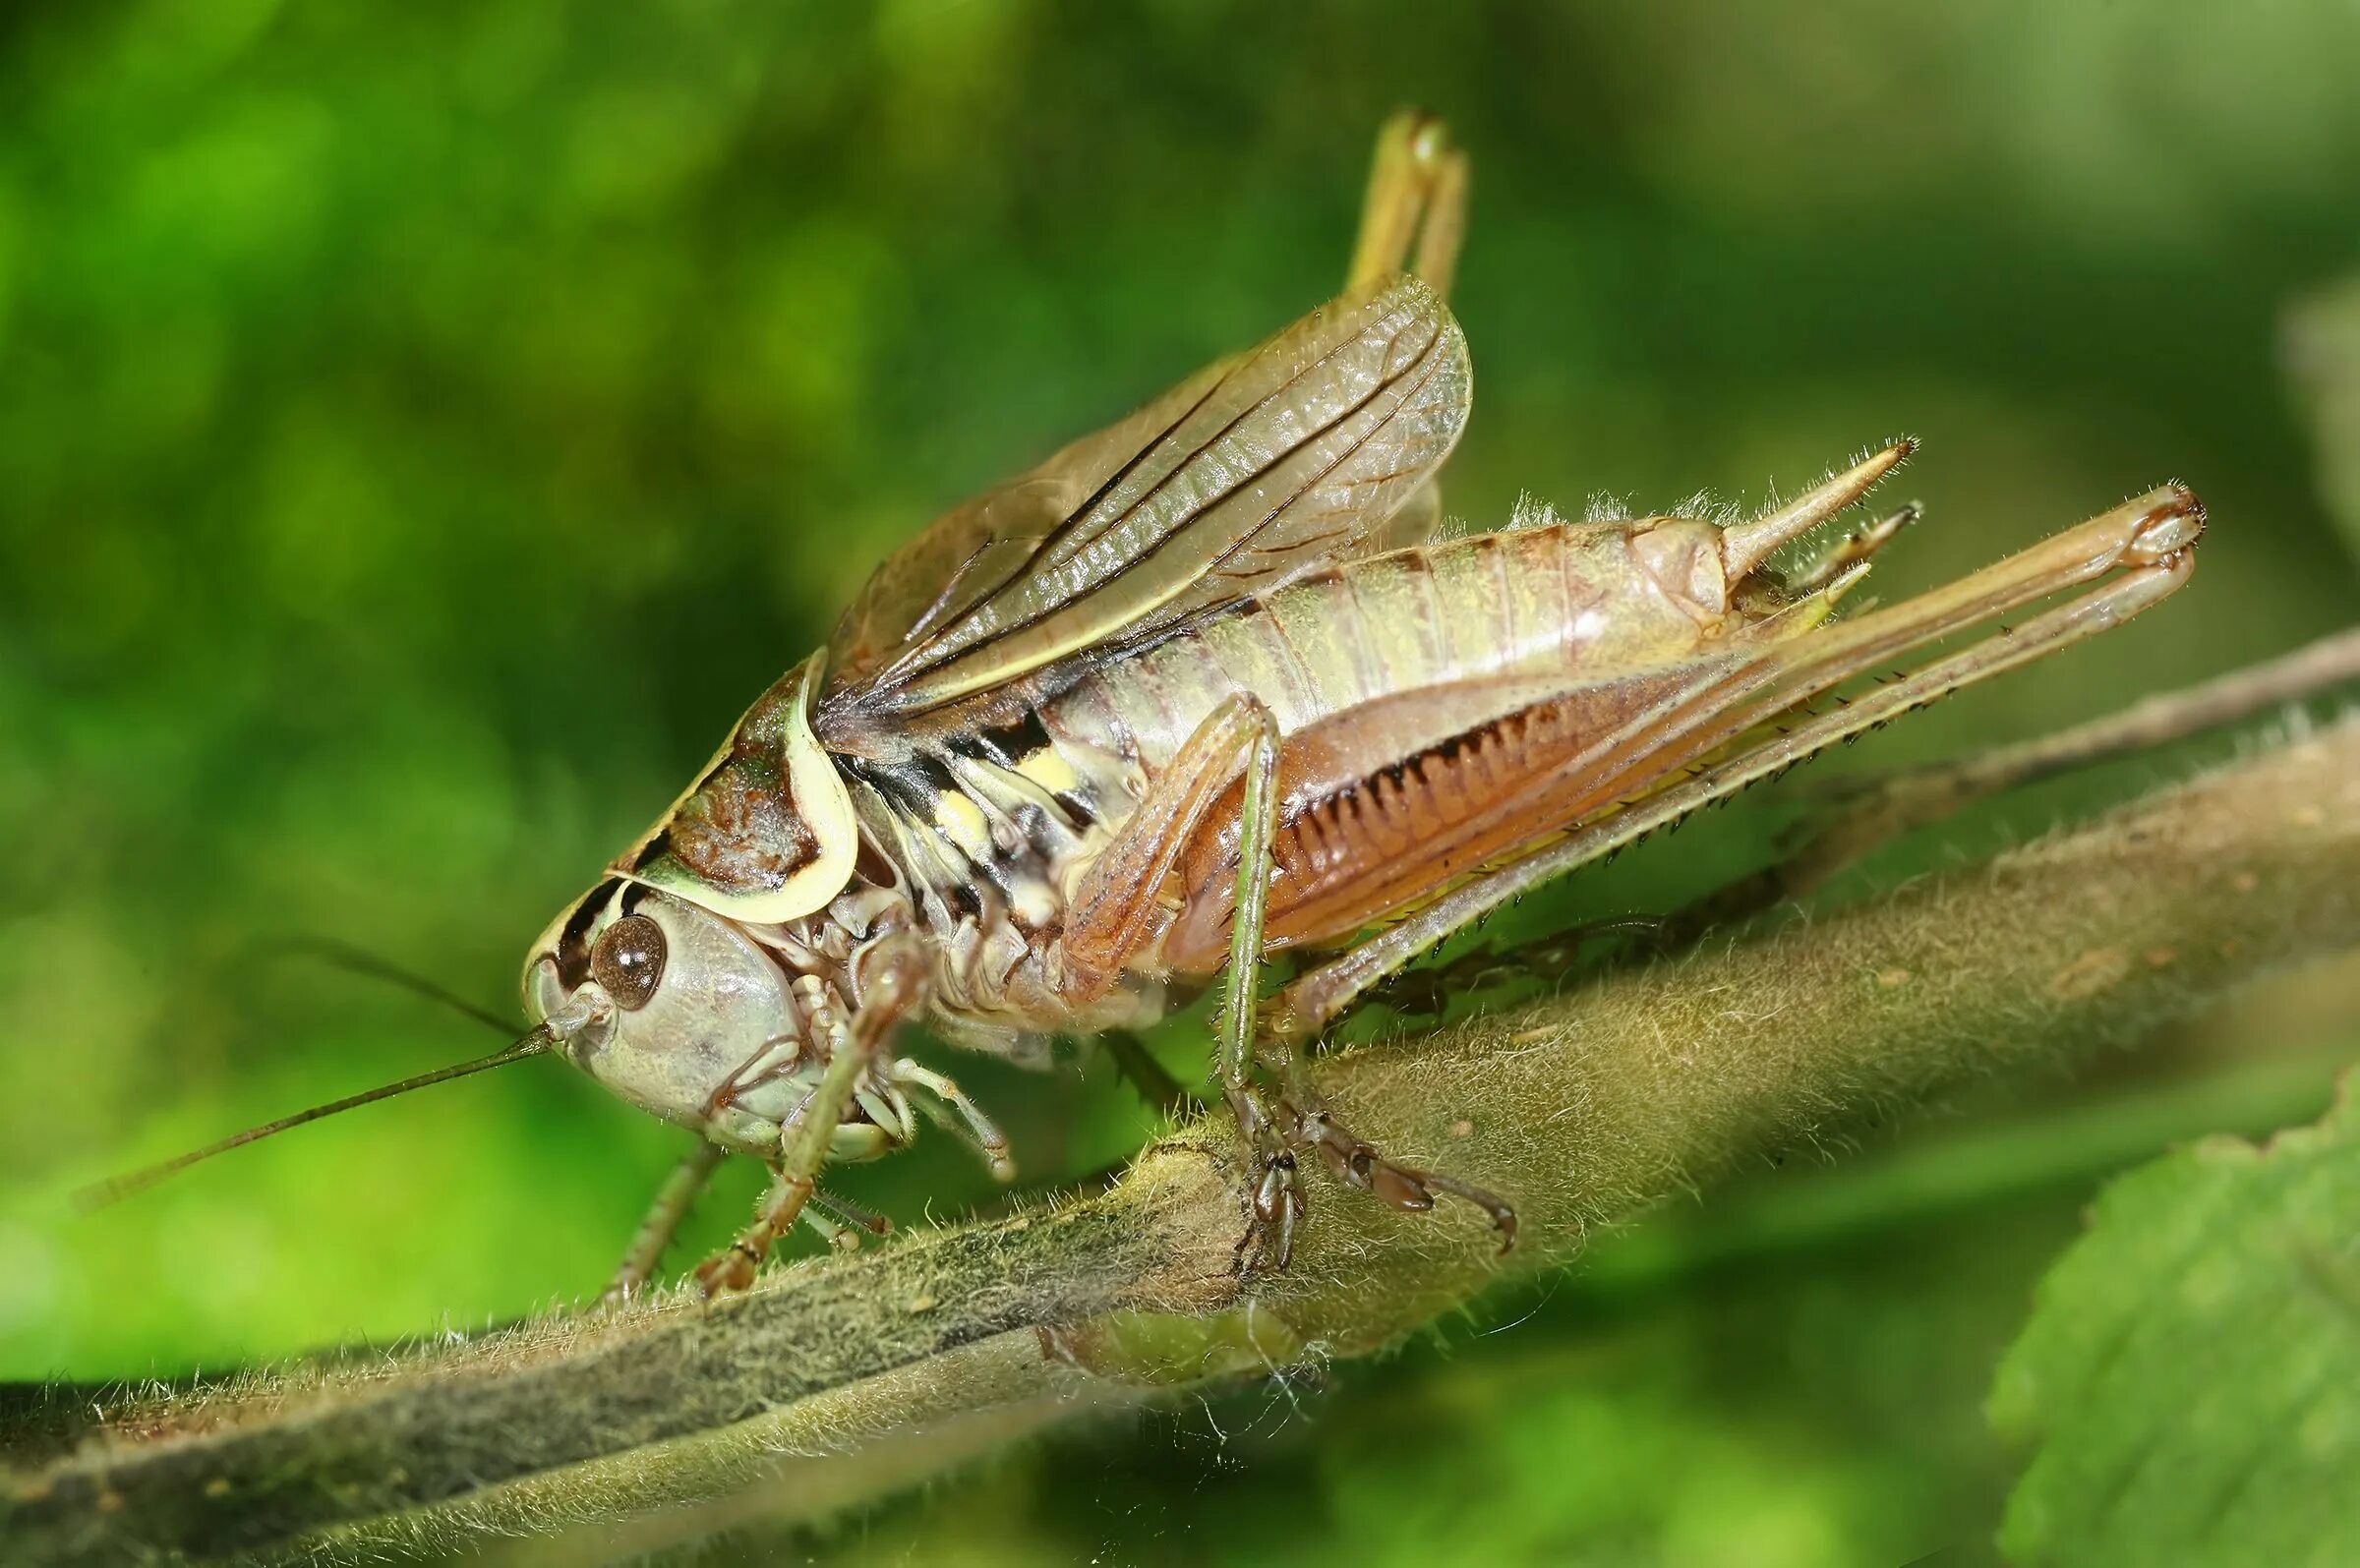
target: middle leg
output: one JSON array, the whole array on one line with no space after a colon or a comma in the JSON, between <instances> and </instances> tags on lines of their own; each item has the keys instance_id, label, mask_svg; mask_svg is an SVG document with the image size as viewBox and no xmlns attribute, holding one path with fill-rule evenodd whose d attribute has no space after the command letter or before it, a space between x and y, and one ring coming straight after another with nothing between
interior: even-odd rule
<instances>
[{"instance_id":1,"label":"middle leg","mask_svg":"<svg viewBox=\"0 0 2360 1568\"><path fill-rule=\"evenodd\" d=\"M601 1298L603 1304L624 1301L648 1283L690 1208L727 1153L721 1146L701 1138L667 1179Z\"/></svg>"}]
</instances>

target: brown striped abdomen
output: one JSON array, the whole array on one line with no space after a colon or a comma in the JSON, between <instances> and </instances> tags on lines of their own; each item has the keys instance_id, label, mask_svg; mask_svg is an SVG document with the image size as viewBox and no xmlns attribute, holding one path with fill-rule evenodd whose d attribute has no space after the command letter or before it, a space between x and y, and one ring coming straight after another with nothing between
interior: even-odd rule
<instances>
[{"instance_id":1,"label":"brown striped abdomen","mask_svg":"<svg viewBox=\"0 0 2360 1568\"><path fill-rule=\"evenodd\" d=\"M1602 739L1699 676L1692 661L1749 618L1724 606L1710 525L1676 519L1667 523L1540 526L1436 544L1351 562L1241 604L1092 674L1042 707L1042 721L1066 749L1131 757L1142 772L1157 774L1215 704L1238 691L1254 694L1273 713L1281 732L1281 817L1268 923L1272 946L1338 938L1426 897L1479 864L1608 803L1630 770L1597 754ZM1182 863L1181 907L1161 944L1161 968L1209 974L1223 961L1239 791L1232 787Z\"/></svg>"},{"instance_id":2,"label":"brown striped abdomen","mask_svg":"<svg viewBox=\"0 0 2360 1568\"><path fill-rule=\"evenodd\" d=\"M1468 873L1615 804L1625 791L1642 791L1707 747L1684 735L1659 742L1669 717L1707 708L1730 665L1713 662L1611 679L1564 694L1542 694L1530 680L1502 679L1345 712L1307 732L1280 756L1281 814L1273 837L1267 946L1337 941L1430 898ZM1167 935L1162 958L1182 973L1220 963L1225 952L1228 903L1234 887L1239 788L1211 814L1224 830L1202 840L1182 873L1186 907ZM1452 697L1491 698L1472 722L1436 739ZM1388 709L1433 707L1434 725L1404 723ZM1388 750L1399 759L1369 768L1367 757Z\"/></svg>"}]
</instances>

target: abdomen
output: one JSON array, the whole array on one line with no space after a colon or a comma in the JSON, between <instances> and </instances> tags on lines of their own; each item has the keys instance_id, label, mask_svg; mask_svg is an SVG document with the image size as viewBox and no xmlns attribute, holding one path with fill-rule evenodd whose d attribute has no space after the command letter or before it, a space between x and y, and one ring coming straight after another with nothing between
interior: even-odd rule
<instances>
[{"instance_id":1,"label":"abdomen","mask_svg":"<svg viewBox=\"0 0 2360 1568\"><path fill-rule=\"evenodd\" d=\"M1125 756L1146 776L1158 772L1216 704L1238 691L1253 694L1274 714L1281 735L1281 801L1268 927L1271 946L1340 938L1554 825L1533 818L1581 810L1579 782L1555 779L1613 721L1595 699L1484 715L1474 694L1515 689L1524 675L1543 688L1660 664L1666 648L1707 637L1715 610L1667 595L1629 552L1630 526L1550 524L1431 545L1347 563L1234 607L1127 660L1102 668L1042 708L1042 720L1064 745ZM1182 975L1211 973L1224 959L1239 790L1231 789L1184 861L1181 900L1154 963ZM1370 764L1336 774L1337 748Z\"/></svg>"}]
</instances>

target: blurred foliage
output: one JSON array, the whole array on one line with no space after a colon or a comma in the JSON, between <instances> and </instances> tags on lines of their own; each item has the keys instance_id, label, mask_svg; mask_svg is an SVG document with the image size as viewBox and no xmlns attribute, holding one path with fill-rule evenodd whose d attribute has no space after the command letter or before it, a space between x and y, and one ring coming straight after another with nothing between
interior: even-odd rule
<instances>
[{"instance_id":1,"label":"blurred foliage","mask_svg":"<svg viewBox=\"0 0 2360 1568\"><path fill-rule=\"evenodd\" d=\"M66 1211L73 1185L268 1116L490 1045L413 999L270 955L275 937L335 934L494 1000L546 916L663 805L745 702L815 642L871 560L933 511L1316 303L1339 278L1375 125L1404 100L1446 113L1476 161L1473 235L1456 296L1480 368L1477 415L1446 498L1478 525L1504 520L1516 495L1760 496L1901 428L1930 441L1905 482L1932 512L1881 575L1889 594L1933 582L2171 475L2198 485L2215 519L2196 587L2161 613L2049 668L1943 706L1846 757L1857 768L2026 734L2282 648L2350 618L2354 588L2279 380L2280 311L2360 260L2360 13L2312 1L1944 4L1154 5L493 1L469 7L154 0L12 8L0 22L0 824L10 865L0 958L0 1376L143 1374L511 1314L599 1281L680 1142L550 1063L452 1087L255 1148L93 1220ZM1552 1308L1443 1352L1047 1447L839 1539L855 1555L1022 1561L1040 1551L1406 1558L1411 1542L1677 1563L1886 1562L1985 1535L2006 1474L1975 1403L2084 1187L1726 1273L1671 1273L1613 1312ZM1114 1160L1153 1124L1092 1055L1074 1075L962 1067L1043 1182ZM1583 880L1558 910L1660 908L1767 854L1783 811L1771 797ZM844 1183L905 1220L977 1199L988 1186L940 1138ZM2139 764L1983 811L1944 842L1983 847L2153 779ZM2266 1016L2184 1035L2147 1071L2183 1073L2302 1025ZM692 1246L724 1235L754 1190L739 1172L701 1212ZM1180 1024L1156 1048L1194 1076L1200 1038ZM1943 850L1921 845L1871 870L1901 876Z\"/></svg>"}]
</instances>

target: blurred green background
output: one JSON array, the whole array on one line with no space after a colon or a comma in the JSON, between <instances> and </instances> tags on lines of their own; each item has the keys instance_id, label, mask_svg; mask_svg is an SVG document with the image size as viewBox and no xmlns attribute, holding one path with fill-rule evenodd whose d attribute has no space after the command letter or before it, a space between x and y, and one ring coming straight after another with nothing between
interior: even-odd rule
<instances>
[{"instance_id":1,"label":"blurred green background","mask_svg":"<svg viewBox=\"0 0 2360 1568\"><path fill-rule=\"evenodd\" d=\"M2352 618L2355 591L2282 364L2284 311L2360 262L2360 11L2326 0L1586 5L831 4L164 0L11 8L0 27L0 1378L142 1376L508 1317L598 1285L682 1140L548 1063L428 1092L240 1153L94 1218L68 1209L74 1186L296 1107L490 1048L492 1037L412 998L273 952L290 936L341 937L506 1011L530 937L675 791L747 701L813 645L871 561L936 510L1309 308L1339 282L1376 125L1405 101L1443 112L1474 158L1473 225L1456 298L1479 367L1476 422L1450 471L1449 510L1497 525L1518 497L1758 498L1903 430L1928 442L1902 484L1931 514L1879 573L1886 596L1939 580L2171 476L2199 487L2214 518L2195 587L2154 618L1848 752L1856 770L2035 732L2282 649ZM1610 1563L1887 1565L1981 1541L2011 1472L1978 1416L1989 1368L2101 1174L2181 1134L2307 1117L2352 1043L2342 986L2274 991L2129 1062L1609 1241L1595 1269L1445 1327L1401 1357L1063 1436L836 1533L814 1550L869 1561L1426 1561L1469 1549ZM1155 1125L1095 1055L1055 1078L961 1064L1044 1183L1115 1160ZM1658 908L1753 863L1827 765L1566 895L1565 908ZM2034 832L2188 765L2174 757L2034 792L1873 867L1879 883ZM988 1185L941 1138L842 1184L910 1223L974 1202ZM700 1210L690 1248L725 1236L755 1190L740 1171ZM1200 1038L1184 1023L1157 1047L1194 1076Z\"/></svg>"}]
</instances>

